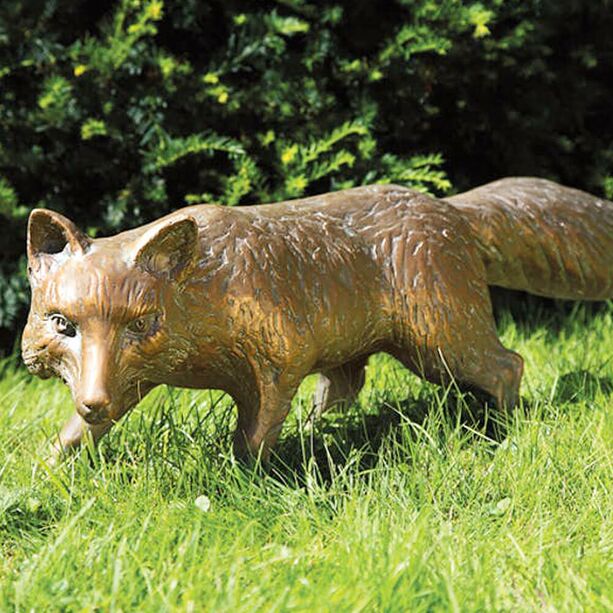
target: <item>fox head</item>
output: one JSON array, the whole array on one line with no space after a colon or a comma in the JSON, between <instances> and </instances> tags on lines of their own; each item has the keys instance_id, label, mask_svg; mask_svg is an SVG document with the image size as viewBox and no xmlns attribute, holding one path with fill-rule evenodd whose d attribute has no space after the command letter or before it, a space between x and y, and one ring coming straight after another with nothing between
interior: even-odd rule
<instances>
[{"instance_id":1,"label":"fox head","mask_svg":"<svg viewBox=\"0 0 613 613\"><path fill-rule=\"evenodd\" d=\"M185 316L177 301L183 282L195 264L198 244L198 229L195 221L189 217L164 219L144 227L108 238L91 239L61 214L46 210L34 210L29 217L27 245L28 274L32 292L31 308L22 341L23 359L31 372L42 377L57 376L69 385L78 414L90 424L107 424L118 419L148 391L162 380L160 376L184 362L189 352Z\"/></svg>"}]
</instances>

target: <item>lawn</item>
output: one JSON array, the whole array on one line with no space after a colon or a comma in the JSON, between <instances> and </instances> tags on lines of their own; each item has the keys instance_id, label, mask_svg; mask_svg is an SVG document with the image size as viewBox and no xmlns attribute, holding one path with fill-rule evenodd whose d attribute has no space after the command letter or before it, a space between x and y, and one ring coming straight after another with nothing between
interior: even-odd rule
<instances>
[{"instance_id":1,"label":"lawn","mask_svg":"<svg viewBox=\"0 0 613 613\"><path fill-rule=\"evenodd\" d=\"M598 310L579 306L571 312L532 310L515 320L504 313L499 326L504 343L523 354L526 362L521 409L496 425L482 402L424 383L384 356L373 358L359 404L345 413L329 413L311 428L307 422L313 380L303 384L272 465L267 471L236 465L229 452L234 416L231 402L219 393L160 388L151 394L99 447L50 470L42 461L46 440L72 410L68 392L60 382L35 380L9 359L0 369L0 611L92 610L281 611L561 610L613 611L613 307L612 303Z\"/></svg>"}]
</instances>

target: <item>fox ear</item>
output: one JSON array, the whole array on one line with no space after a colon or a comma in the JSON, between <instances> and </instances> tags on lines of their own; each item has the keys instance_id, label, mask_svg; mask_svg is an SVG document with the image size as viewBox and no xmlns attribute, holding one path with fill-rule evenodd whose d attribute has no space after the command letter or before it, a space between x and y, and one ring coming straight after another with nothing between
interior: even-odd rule
<instances>
[{"instance_id":1,"label":"fox ear","mask_svg":"<svg viewBox=\"0 0 613 613\"><path fill-rule=\"evenodd\" d=\"M76 225L65 217L53 211L42 209L35 209L30 214L28 223L27 240L27 251L30 270L36 272L48 268L53 256L62 252L68 246L72 254L84 253L90 245L90 239L76 227Z\"/></svg>"},{"instance_id":2,"label":"fox ear","mask_svg":"<svg viewBox=\"0 0 613 613\"><path fill-rule=\"evenodd\" d=\"M150 273L159 276L165 276L169 278L177 278L190 268L195 259L198 241L198 226L193 218L189 217L170 221L164 225L152 228L137 244L134 263Z\"/></svg>"},{"instance_id":3,"label":"fox ear","mask_svg":"<svg viewBox=\"0 0 613 613\"><path fill-rule=\"evenodd\" d=\"M90 239L76 227L74 223L60 214L46 209L34 209L29 216L27 241L28 255L31 259L43 254L52 255L62 252L68 244L72 254L83 253L87 249L90 243Z\"/></svg>"}]
</instances>

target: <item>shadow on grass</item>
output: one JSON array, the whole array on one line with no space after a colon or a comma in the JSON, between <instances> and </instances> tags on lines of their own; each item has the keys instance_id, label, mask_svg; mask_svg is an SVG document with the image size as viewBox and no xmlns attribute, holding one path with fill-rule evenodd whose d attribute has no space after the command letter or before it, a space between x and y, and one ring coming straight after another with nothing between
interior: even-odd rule
<instances>
[{"instance_id":1,"label":"shadow on grass","mask_svg":"<svg viewBox=\"0 0 613 613\"><path fill-rule=\"evenodd\" d=\"M556 385L553 401L557 403L571 403L581 401L593 401L600 392L607 396L613 394L613 380L609 377L602 377L585 370L578 370L567 373L560 377Z\"/></svg>"},{"instance_id":2,"label":"shadow on grass","mask_svg":"<svg viewBox=\"0 0 613 613\"><path fill-rule=\"evenodd\" d=\"M375 467L381 458L381 446L390 444L402 448L406 446L406 437L416 438L416 432L426 426L427 419L435 419L434 426L428 428L430 434L434 434L444 447L446 437L457 428L463 428L466 437L495 446L506 437L506 417L490 411L484 400L470 393L460 393L452 390L445 393L442 401L435 393L424 394L420 397L389 401L382 397L369 403L372 412L364 413L354 407L343 413L332 413L321 417L311 429L299 428L285 435L278 445L271 461L270 472L282 481L289 477L300 480L306 476L305 467L314 463L318 474L324 483L330 483L334 472L342 471L348 464L357 462L358 471L366 471ZM530 411L529 403L523 402L524 411ZM409 457L402 459L405 464L411 462Z\"/></svg>"},{"instance_id":3,"label":"shadow on grass","mask_svg":"<svg viewBox=\"0 0 613 613\"><path fill-rule=\"evenodd\" d=\"M578 301L553 299L532 295L524 292L493 287L490 290L495 319L498 324L509 317L524 331L529 333L541 328L546 328L551 336L557 336L559 332L573 323L587 323L599 314L611 309L610 304L605 301Z\"/></svg>"}]
</instances>

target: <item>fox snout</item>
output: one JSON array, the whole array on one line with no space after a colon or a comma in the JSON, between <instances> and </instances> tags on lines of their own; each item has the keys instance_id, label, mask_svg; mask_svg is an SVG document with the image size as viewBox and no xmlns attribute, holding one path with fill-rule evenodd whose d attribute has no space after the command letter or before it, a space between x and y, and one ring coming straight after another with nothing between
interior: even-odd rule
<instances>
[{"instance_id":1,"label":"fox snout","mask_svg":"<svg viewBox=\"0 0 613 613\"><path fill-rule=\"evenodd\" d=\"M108 421L110 417L109 411L111 404L111 398L106 394L102 393L102 394L87 396L77 404L77 411L82 418L89 423L102 423Z\"/></svg>"},{"instance_id":2,"label":"fox snout","mask_svg":"<svg viewBox=\"0 0 613 613\"><path fill-rule=\"evenodd\" d=\"M110 360L109 351L103 342L84 348L82 359L80 378L75 396L76 410L87 423L102 423L108 421L113 417L111 409L113 403L109 385L110 379Z\"/></svg>"}]
</instances>

